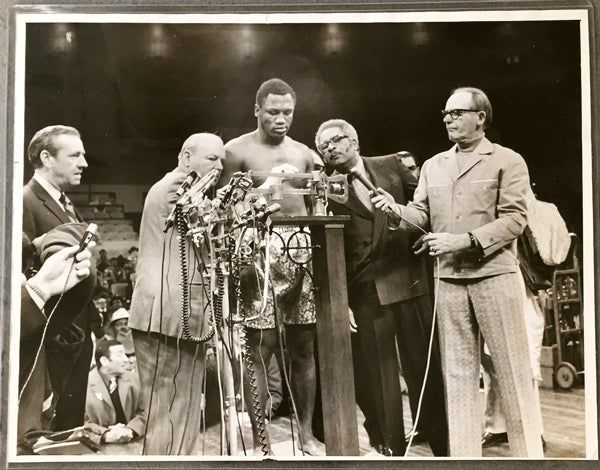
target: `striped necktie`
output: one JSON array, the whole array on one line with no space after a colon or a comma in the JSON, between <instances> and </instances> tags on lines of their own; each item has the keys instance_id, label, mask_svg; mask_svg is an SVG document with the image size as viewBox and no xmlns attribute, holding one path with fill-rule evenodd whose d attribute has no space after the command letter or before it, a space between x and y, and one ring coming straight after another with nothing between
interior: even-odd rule
<instances>
[{"instance_id":1,"label":"striped necktie","mask_svg":"<svg viewBox=\"0 0 600 470\"><path fill-rule=\"evenodd\" d=\"M61 192L61 197L60 195L59 201L63 206L64 210L71 220L73 222L78 222L77 216L76 215L74 211L74 208L71 202L66 196L65 192Z\"/></svg>"}]
</instances>

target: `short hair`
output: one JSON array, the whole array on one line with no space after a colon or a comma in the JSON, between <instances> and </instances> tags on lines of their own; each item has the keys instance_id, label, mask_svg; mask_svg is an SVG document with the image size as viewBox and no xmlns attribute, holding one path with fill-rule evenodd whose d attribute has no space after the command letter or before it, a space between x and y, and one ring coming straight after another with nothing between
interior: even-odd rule
<instances>
[{"instance_id":1,"label":"short hair","mask_svg":"<svg viewBox=\"0 0 600 470\"><path fill-rule=\"evenodd\" d=\"M397 157L401 159L406 158L412 157L417 165L418 163L416 156L411 152L409 151L400 151L396 153Z\"/></svg>"},{"instance_id":2,"label":"short hair","mask_svg":"<svg viewBox=\"0 0 600 470\"><path fill-rule=\"evenodd\" d=\"M114 346L122 346L122 343L115 339L111 339L101 338L96 342L95 357L96 363L99 368L101 366L100 361L100 357L105 357L110 360L110 348Z\"/></svg>"},{"instance_id":3,"label":"short hair","mask_svg":"<svg viewBox=\"0 0 600 470\"><path fill-rule=\"evenodd\" d=\"M359 141L357 131L351 124L346 121L342 119L330 119L330 120L323 122L319 127L315 135L315 143L318 149L318 141L320 134L324 131L329 128L335 127L339 127L346 135L357 142L357 146Z\"/></svg>"},{"instance_id":4,"label":"short hair","mask_svg":"<svg viewBox=\"0 0 600 470\"><path fill-rule=\"evenodd\" d=\"M278 78L272 78L262 83L259 88L256 95L256 99L255 103L259 106L263 106L264 102L269 94L279 95L283 95L290 94L292 97L295 104L296 102L296 95L294 91L291 86L284 81Z\"/></svg>"},{"instance_id":5,"label":"short hair","mask_svg":"<svg viewBox=\"0 0 600 470\"><path fill-rule=\"evenodd\" d=\"M473 87L460 87L452 90L452 95L456 93L462 92L466 92L471 94L472 100L476 110L483 110L486 114L486 118L483 124L484 129L490 126L492 122L492 107L489 99L485 93L480 89Z\"/></svg>"},{"instance_id":6,"label":"short hair","mask_svg":"<svg viewBox=\"0 0 600 470\"><path fill-rule=\"evenodd\" d=\"M51 125L53 126L48 126L36 132L28 146L28 158L34 169L40 168L43 166L41 160L40 155L43 150L47 150L51 155L55 155L57 148L54 142L55 138L60 135L72 135L80 138L81 136L78 130L73 127L61 125Z\"/></svg>"}]
</instances>

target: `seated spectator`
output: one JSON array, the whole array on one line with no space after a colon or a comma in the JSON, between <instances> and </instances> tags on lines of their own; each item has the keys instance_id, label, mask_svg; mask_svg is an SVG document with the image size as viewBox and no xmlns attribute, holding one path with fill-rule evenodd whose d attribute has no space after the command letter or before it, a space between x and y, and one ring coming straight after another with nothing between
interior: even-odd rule
<instances>
[{"instance_id":1,"label":"seated spectator","mask_svg":"<svg viewBox=\"0 0 600 470\"><path fill-rule=\"evenodd\" d=\"M96 268L97 266L98 271L102 272L108 267L110 263L107 255L107 251L104 249L100 249L98 253L98 259L96 263Z\"/></svg>"},{"instance_id":2,"label":"seated spectator","mask_svg":"<svg viewBox=\"0 0 600 470\"><path fill-rule=\"evenodd\" d=\"M120 308L125 308L126 306L126 302L124 298L120 296L116 295L114 295L110 298L109 303L109 312L113 312Z\"/></svg>"},{"instance_id":3,"label":"seated spectator","mask_svg":"<svg viewBox=\"0 0 600 470\"><path fill-rule=\"evenodd\" d=\"M92 296L92 300L95 307L99 314L102 319L102 324L100 329L93 330L97 340L104 336L105 332L105 328L108 323L109 319L108 310L108 299L110 295L108 291L104 289L97 285Z\"/></svg>"},{"instance_id":4,"label":"seated spectator","mask_svg":"<svg viewBox=\"0 0 600 470\"><path fill-rule=\"evenodd\" d=\"M121 307L114 311L111 317L107 333L108 337L118 340L124 346L127 356L131 358L131 357L135 356L135 352L131 330L128 325L129 318L129 314L126 309Z\"/></svg>"},{"instance_id":5,"label":"seated spectator","mask_svg":"<svg viewBox=\"0 0 600 470\"><path fill-rule=\"evenodd\" d=\"M141 403L139 379L128 370L129 360L121 343L113 339L104 339L97 342L95 355L97 368L92 369L89 375L86 405L86 422L94 423L105 428L102 438L103 443L126 443L143 434L145 426L145 413Z\"/></svg>"}]
</instances>

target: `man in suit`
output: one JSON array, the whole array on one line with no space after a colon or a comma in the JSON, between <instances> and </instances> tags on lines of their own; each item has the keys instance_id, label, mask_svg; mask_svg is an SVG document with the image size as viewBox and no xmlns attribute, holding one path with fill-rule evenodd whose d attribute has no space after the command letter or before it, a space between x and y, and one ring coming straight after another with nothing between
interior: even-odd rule
<instances>
[{"instance_id":1,"label":"man in suit","mask_svg":"<svg viewBox=\"0 0 600 470\"><path fill-rule=\"evenodd\" d=\"M438 257L438 297L440 345L446 392L451 457L481 457L481 409L473 404L479 403L480 333L487 344L497 374L503 408L507 419L507 433L514 457L543 458L542 445L535 415L535 406L521 292L517 276L516 242L526 224L526 195L529 188L528 168L522 157L512 150L490 142L485 136L485 130L493 118L490 100L482 90L469 87L456 89L449 98L442 113L449 139L456 144L449 150L438 154L424 163L413 202L407 206L394 203L394 196L382 190L372 201L377 207L395 214L421 227L431 226L431 233L423 237L423 244L416 252L428 251L430 255ZM404 221L400 227L410 229Z\"/></svg>"},{"instance_id":2,"label":"man in suit","mask_svg":"<svg viewBox=\"0 0 600 470\"><path fill-rule=\"evenodd\" d=\"M95 358L97 367L91 370L89 375L86 405L86 422L91 422L105 428L102 438L102 442L109 443L125 443L143 434L145 426L145 412L141 403L141 394L139 380L129 369L129 359L122 344L114 339L101 339L96 344Z\"/></svg>"},{"instance_id":3,"label":"man in suit","mask_svg":"<svg viewBox=\"0 0 600 470\"><path fill-rule=\"evenodd\" d=\"M185 140L179 153L177 167L152 186L147 194L141 220L136 284L132 295L129 324L132 330L139 374L145 406L148 413L143 453L155 455L197 455L202 453L202 437L199 431L204 410L203 381L205 362L204 344L185 339L183 332L181 308L182 288L181 264L177 228L172 226L165 234L165 224L178 198L176 193L192 170L201 177L214 169L221 170L225 152L222 140L216 135L205 133L192 134ZM197 337L204 336L209 330L207 318L204 314L208 300L197 269L200 262L192 249L190 241L186 239L190 280L189 333Z\"/></svg>"},{"instance_id":4,"label":"man in suit","mask_svg":"<svg viewBox=\"0 0 600 470\"><path fill-rule=\"evenodd\" d=\"M83 171L87 166L84 147L79 133L76 128L60 125L53 125L41 129L33 136L28 147L28 157L35 173L23 190L23 230L32 241L44 235L49 231L62 224L83 221L64 191L80 184ZM48 357L50 372L54 391L58 394L52 426L53 430L66 430L83 424L88 371L90 366L93 346L90 331L89 321L96 320L97 312L91 307L80 308L75 311L73 306L71 313L76 325L83 330L84 338L80 348L74 348L69 354L73 365L69 367L52 368L52 356Z\"/></svg>"},{"instance_id":5,"label":"man in suit","mask_svg":"<svg viewBox=\"0 0 600 470\"><path fill-rule=\"evenodd\" d=\"M358 328L360 351L367 366L368 375L361 380L370 382L386 454L398 456L404 455L406 448L403 420L402 401L396 350L397 343L405 379L410 393L419 396L425 374L429 341L432 324L432 313L427 276L423 260L410 251L411 242L406 233L390 231L386 223L386 215L372 207L368 190L357 179L353 179L350 185L348 202L342 205L330 202L330 208L336 214L351 215L351 220L344 232L349 301ZM340 173L349 173L353 167L376 185L385 188L401 201L411 200L417 182L408 169L393 156L365 158L360 156L357 132L347 121L336 119L324 122L317 131L315 143L326 164ZM447 438L439 357L433 352L420 422L435 455L447 455Z\"/></svg>"}]
</instances>

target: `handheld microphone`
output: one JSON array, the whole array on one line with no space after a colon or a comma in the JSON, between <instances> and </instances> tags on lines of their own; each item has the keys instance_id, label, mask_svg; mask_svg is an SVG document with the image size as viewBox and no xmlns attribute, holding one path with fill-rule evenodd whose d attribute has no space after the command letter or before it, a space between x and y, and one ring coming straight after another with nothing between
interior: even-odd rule
<instances>
[{"instance_id":1,"label":"handheld microphone","mask_svg":"<svg viewBox=\"0 0 600 470\"><path fill-rule=\"evenodd\" d=\"M376 187L362 174L359 171L355 166L349 172L356 178L370 191L375 195L379 194ZM392 208L388 208L382 211L390 216L394 217L403 221L409 225L413 227L426 234L429 232L427 232L417 225L406 219L392 209Z\"/></svg>"},{"instance_id":2,"label":"handheld microphone","mask_svg":"<svg viewBox=\"0 0 600 470\"><path fill-rule=\"evenodd\" d=\"M80 241L78 249L74 255L75 256L80 253L85 249L86 249L89 244L92 240L97 231L98 227L95 223L90 223L87 228L82 237Z\"/></svg>"},{"instance_id":3,"label":"handheld microphone","mask_svg":"<svg viewBox=\"0 0 600 470\"><path fill-rule=\"evenodd\" d=\"M196 171L192 170L187 176L186 178L180 187L176 192L176 198L179 199L191 186L198 176Z\"/></svg>"},{"instance_id":4,"label":"handheld microphone","mask_svg":"<svg viewBox=\"0 0 600 470\"><path fill-rule=\"evenodd\" d=\"M378 192L376 187L361 173L359 171L356 167L354 167L350 170L350 174L351 174L363 184L368 190L373 192L375 194L379 193Z\"/></svg>"}]
</instances>

